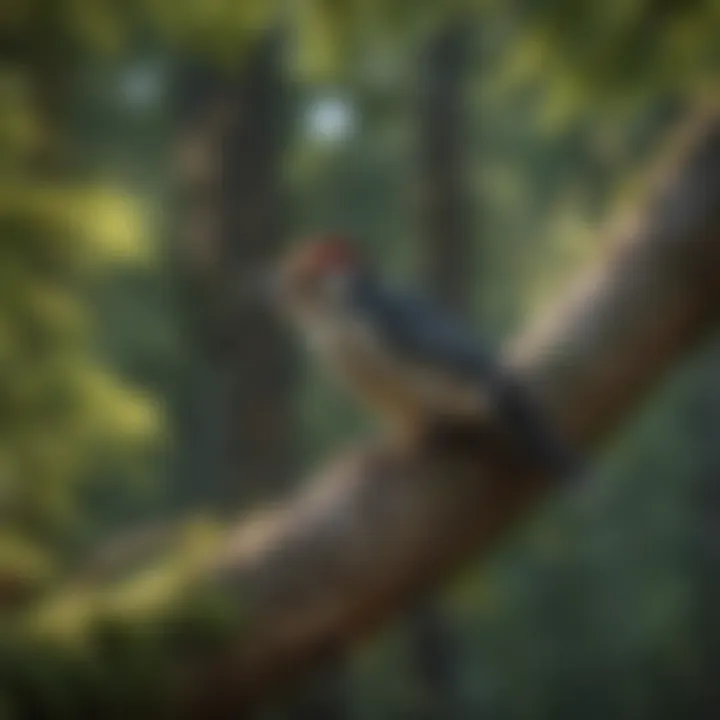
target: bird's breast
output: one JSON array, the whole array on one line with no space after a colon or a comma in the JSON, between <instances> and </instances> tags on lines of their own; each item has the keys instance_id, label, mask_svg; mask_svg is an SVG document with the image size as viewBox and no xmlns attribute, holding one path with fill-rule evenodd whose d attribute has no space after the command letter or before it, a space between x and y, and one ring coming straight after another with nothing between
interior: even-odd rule
<instances>
[{"instance_id":1,"label":"bird's breast","mask_svg":"<svg viewBox=\"0 0 720 720\"><path fill-rule=\"evenodd\" d=\"M338 327L331 326L317 327L311 337L312 343L325 362L360 401L384 422L406 429L421 427L442 417L475 417L484 412L482 394L476 384L431 367L424 366L393 351L368 327L359 322L344 322Z\"/></svg>"}]
</instances>

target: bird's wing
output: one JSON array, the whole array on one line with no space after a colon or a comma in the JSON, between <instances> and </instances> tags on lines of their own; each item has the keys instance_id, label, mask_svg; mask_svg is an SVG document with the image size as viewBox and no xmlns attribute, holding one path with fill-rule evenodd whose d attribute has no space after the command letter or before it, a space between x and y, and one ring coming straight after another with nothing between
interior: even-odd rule
<instances>
[{"instance_id":1,"label":"bird's wing","mask_svg":"<svg viewBox=\"0 0 720 720\"><path fill-rule=\"evenodd\" d=\"M473 387L482 395L487 419L517 439L527 452L554 468L568 468L575 460L522 387L500 366L492 352L460 321L422 298L374 285L363 300L373 313L375 330L381 334L383 343L410 366L419 367L448 381L444 386Z\"/></svg>"},{"instance_id":2,"label":"bird's wing","mask_svg":"<svg viewBox=\"0 0 720 720\"><path fill-rule=\"evenodd\" d=\"M481 382L499 379L499 370L492 355L472 331L460 321L423 298L382 287L366 288L365 306L372 312L374 328L382 337L383 343L395 353L413 363L424 367L429 371L433 370L456 376L458 380Z\"/></svg>"}]
</instances>

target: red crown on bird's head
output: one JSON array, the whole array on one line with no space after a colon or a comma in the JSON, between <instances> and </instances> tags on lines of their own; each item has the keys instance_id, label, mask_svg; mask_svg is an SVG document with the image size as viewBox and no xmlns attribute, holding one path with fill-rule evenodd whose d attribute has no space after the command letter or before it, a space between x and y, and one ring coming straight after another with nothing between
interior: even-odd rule
<instances>
[{"instance_id":1,"label":"red crown on bird's head","mask_svg":"<svg viewBox=\"0 0 720 720\"><path fill-rule=\"evenodd\" d=\"M322 235L317 235L302 241L295 248L291 249L285 261L292 272L304 275L320 275L333 272L351 270L361 265L361 255L352 240L347 236L335 232Z\"/></svg>"}]
</instances>

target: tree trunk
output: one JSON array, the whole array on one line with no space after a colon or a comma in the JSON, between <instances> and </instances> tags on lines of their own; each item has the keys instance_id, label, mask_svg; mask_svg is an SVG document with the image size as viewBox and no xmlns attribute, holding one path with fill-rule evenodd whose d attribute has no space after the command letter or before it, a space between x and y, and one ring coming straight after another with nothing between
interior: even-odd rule
<instances>
[{"instance_id":1,"label":"tree trunk","mask_svg":"<svg viewBox=\"0 0 720 720\"><path fill-rule=\"evenodd\" d=\"M179 148L180 199L179 258L185 278L191 342L197 357L194 396L186 413L185 444L193 454L189 483L207 486L209 478L215 485L206 490L218 507L226 508L267 496L268 490L281 488L293 469L294 366L286 335L265 316L251 298L239 299L259 269L278 253L281 242L281 159L286 136L287 98L280 63L280 36L272 32L254 48L239 74L221 75L218 70L194 66L183 70L179 84L180 114L183 118Z\"/></svg>"},{"instance_id":2,"label":"tree trunk","mask_svg":"<svg viewBox=\"0 0 720 720\"><path fill-rule=\"evenodd\" d=\"M419 209L420 249L427 289L441 303L459 313L469 313L471 297L470 280L473 274L474 246L467 209L464 159L467 153L464 83L468 30L466 23L454 21L445 26L431 38L422 62L419 105L419 162L420 200ZM423 691L415 716L433 720L455 718L457 702L455 632L439 601L429 598L413 611L410 618L410 644L415 683Z\"/></svg>"},{"instance_id":3,"label":"tree trunk","mask_svg":"<svg viewBox=\"0 0 720 720\"><path fill-rule=\"evenodd\" d=\"M464 85L469 34L467 22L456 20L442 28L431 40L423 59L419 109L419 172L420 182L419 214L425 279L428 287L443 303L459 312L467 312L473 287L469 286L473 277L473 246L467 193L465 160L468 150Z\"/></svg>"},{"instance_id":4,"label":"tree trunk","mask_svg":"<svg viewBox=\"0 0 720 720\"><path fill-rule=\"evenodd\" d=\"M693 547L697 576L694 590L696 603L692 619L694 624L694 639L698 646L698 665L700 673L698 718L717 718L720 711L720 688L717 681L720 676L720 620L718 616L718 604L720 600L720 485L720 453L717 448L720 437L720 353L720 343L716 342L692 409L694 414L689 420L694 431L700 453L699 470L697 480L697 521L693 527Z\"/></svg>"}]
</instances>

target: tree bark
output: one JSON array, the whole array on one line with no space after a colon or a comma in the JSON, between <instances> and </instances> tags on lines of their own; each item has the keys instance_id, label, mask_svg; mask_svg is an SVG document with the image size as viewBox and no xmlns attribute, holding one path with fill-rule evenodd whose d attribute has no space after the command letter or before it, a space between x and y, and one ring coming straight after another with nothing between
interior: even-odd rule
<instances>
[{"instance_id":1,"label":"tree bark","mask_svg":"<svg viewBox=\"0 0 720 720\"><path fill-rule=\"evenodd\" d=\"M181 71L178 92L182 125L178 151L182 226L178 230L180 266L185 278L185 297L192 346L197 354L194 397L190 399L186 433L188 447L194 447L188 484L205 486L205 493L222 509L265 498L270 489L278 490L291 475L294 462L294 365L286 334L260 314L251 298L240 300L243 283L251 283L254 275L278 253L281 243L281 159L286 136L287 96L281 65L281 35L272 31L251 50L241 72L222 74L218 69L195 64Z\"/></svg>"},{"instance_id":2,"label":"tree bark","mask_svg":"<svg viewBox=\"0 0 720 720\"><path fill-rule=\"evenodd\" d=\"M418 112L419 132L419 161L417 170L420 186L418 213L419 225L420 255L424 263L424 277L427 290L443 304L459 313L467 313L470 306L475 244L469 223L465 161L467 146L464 87L468 38L467 19L452 19L431 37L421 62ZM417 718L449 720L457 715L456 660L457 639L453 627L438 598L425 598L409 615L410 657L415 685L423 691L413 714Z\"/></svg>"},{"instance_id":3,"label":"tree bark","mask_svg":"<svg viewBox=\"0 0 720 720\"><path fill-rule=\"evenodd\" d=\"M720 456L718 449L720 435L720 343L716 341L690 407L688 420L700 455L695 481L696 520L691 530L692 567L695 573L694 602L692 617L693 640L697 649L698 677L697 718L717 718L720 708L720 689L717 681L720 671L720 620L717 613L720 590L718 575L720 564Z\"/></svg>"},{"instance_id":4,"label":"tree bark","mask_svg":"<svg viewBox=\"0 0 720 720\"><path fill-rule=\"evenodd\" d=\"M418 113L419 123L419 161L420 189L419 208L420 232L423 242L424 275L428 288L439 295L443 303L461 312L467 309L471 289L470 284L473 272L465 165L468 143L466 134L464 80L468 39L467 20L459 19L447 24L431 39L423 62Z\"/></svg>"}]
</instances>

